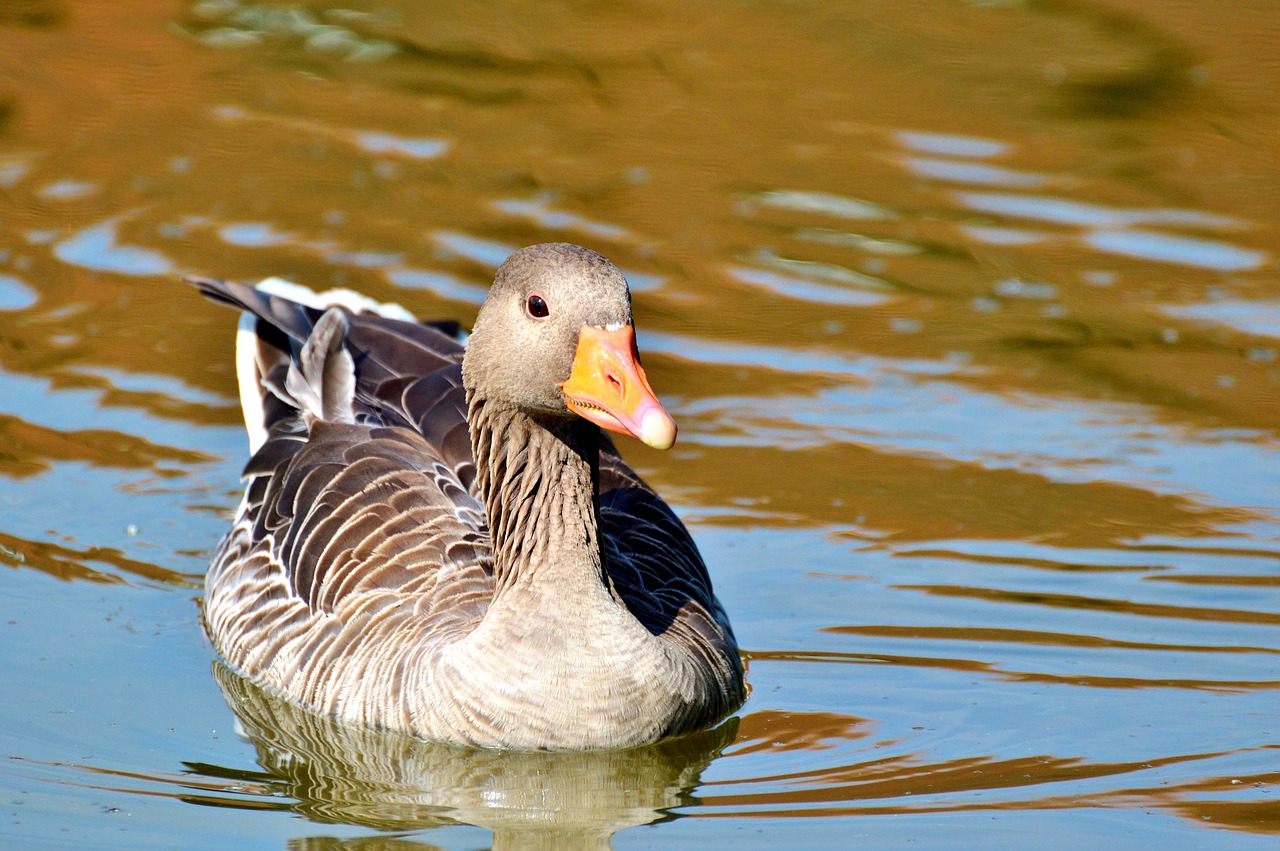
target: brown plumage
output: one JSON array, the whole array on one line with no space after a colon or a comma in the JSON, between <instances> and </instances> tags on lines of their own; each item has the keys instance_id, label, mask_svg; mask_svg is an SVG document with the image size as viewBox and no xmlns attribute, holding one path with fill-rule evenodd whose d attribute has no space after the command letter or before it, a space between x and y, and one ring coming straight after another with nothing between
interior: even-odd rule
<instances>
[{"instance_id":1,"label":"brown plumage","mask_svg":"<svg viewBox=\"0 0 1280 851\"><path fill-rule=\"evenodd\" d=\"M465 350L449 326L413 322L401 311L336 293L314 307L280 294L282 287L192 279L206 295L245 310L236 359L252 449L245 498L207 576L205 618L213 643L229 663L248 676L321 713L440 740L489 746L583 748L628 746L703 728L737 708L744 696L741 662L727 617L717 600L695 544L668 506L628 467L594 421L666 448L675 430L650 391L637 362L614 368L613 355L626 362L632 312L624 278L605 258L575 246L556 244L523 249L502 265ZM624 405L608 394L635 392Z\"/></svg>"}]
</instances>

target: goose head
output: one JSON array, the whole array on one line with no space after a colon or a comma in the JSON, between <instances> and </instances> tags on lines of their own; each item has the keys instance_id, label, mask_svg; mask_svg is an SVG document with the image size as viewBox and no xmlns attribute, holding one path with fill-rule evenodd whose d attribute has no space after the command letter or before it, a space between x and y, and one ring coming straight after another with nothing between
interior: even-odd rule
<instances>
[{"instance_id":1,"label":"goose head","mask_svg":"<svg viewBox=\"0 0 1280 851\"><path fill-rule=\"evenodd\" d=\"M667 449L675 442L676 425L656 397L638 360L628 285L619 270L602 255L574 245L556 243L532 246L516 252L499 267L494 283L474 325L463 364L463 379L469 394L511 406L533 417L580 417L611 431L631 435L656 448Z\"/></svg>"}]
</instances>

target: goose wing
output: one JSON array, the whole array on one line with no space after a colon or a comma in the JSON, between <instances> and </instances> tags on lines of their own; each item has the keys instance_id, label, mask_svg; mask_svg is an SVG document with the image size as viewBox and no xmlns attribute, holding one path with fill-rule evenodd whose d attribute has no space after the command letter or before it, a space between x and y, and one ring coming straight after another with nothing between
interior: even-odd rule
<instances>
[{"instance_id":1,"label":"goose wing","mask_svg":"<svg viewBox=\"0 0 1280 851\"><path fill-rule=\"evenodd\" d=\"M249 483L235 524L217 554L209 576L211 619L236 620L234 627L210 623L215 636L234 636L241 648L222 648L232 662L245 669L259 669L301 632L348 634L336 621L355 622L377 615L386 622L409 618L436 633L473 624L483 615L492 594L491 552L483 507L472 490L474 475L460 369L462 350L453 323L431 325L344 307L322 308L239 283L200 278L191 280L205 295L246 311L237 354L247 424L252 435L260 418L260 439L244 471ZM326 416L310 417L310 407L318 407Z\"/></svg>"},{"instance_id":2,"label":"goose wing","mask_svg":"<svg viewBox=\"0 0 1280 851\"><path fill-rule=\"evenodd\" d=\"M692 537L670 506L622 460L607 438L601 450L601 528L609 574L629 610L655 635L663 635L686 646L699 646L705 642L722 649L733 635L727 614L715 596L709 575Z\"/></svg>"}]
</instances>

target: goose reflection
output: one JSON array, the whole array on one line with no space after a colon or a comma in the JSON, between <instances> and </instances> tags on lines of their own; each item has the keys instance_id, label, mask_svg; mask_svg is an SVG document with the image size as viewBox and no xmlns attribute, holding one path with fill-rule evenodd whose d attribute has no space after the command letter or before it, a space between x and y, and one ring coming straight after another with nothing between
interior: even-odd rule
<instances>
[{"instance_id":1,"label":"goose reflection","mask_svg":"<svg viewBox=\"0 0 1280 851\"><path fill-rule=\"evenodd\" d=\"M459 824L479 826L494 831L494 848L608 848L615 831L664 819L670 809L697 803L694 793L702 771L734 740L739 722L735 717L711 730L642 747L610 751L522 751L472 748L429 742L400 733L349 725L307 711L254 684L217 662L213 675L239 722L239 732L251 742L275 792L293 798L295 812L320 822L339 822L390 830L418 829Z\"/></svg>"}]
</instances>

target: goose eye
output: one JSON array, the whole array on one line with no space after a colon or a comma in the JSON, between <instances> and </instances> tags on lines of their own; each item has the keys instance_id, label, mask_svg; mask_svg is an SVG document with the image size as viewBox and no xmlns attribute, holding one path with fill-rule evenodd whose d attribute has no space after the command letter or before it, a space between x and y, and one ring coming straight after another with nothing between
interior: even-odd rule
<instances>
[{"instance_id":1,"label":"goose eye","mask_svg":"<svg viewBox=\"0 0 1280 851\"><path fill-rule=\"evenodd\" d=\"M545 300L539 295L535 293L530 295L527 300L527 310L530 316L537 318L543 318L549 315L549 308Z\"/></svg>"}]
</instances>

